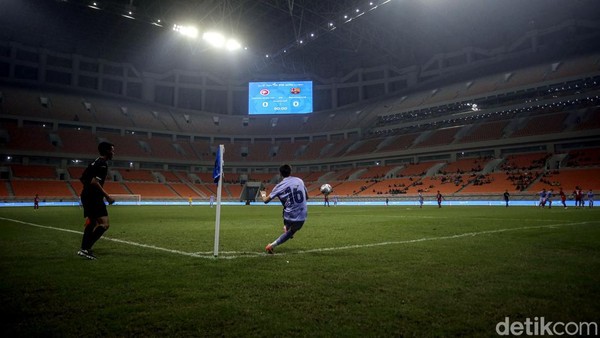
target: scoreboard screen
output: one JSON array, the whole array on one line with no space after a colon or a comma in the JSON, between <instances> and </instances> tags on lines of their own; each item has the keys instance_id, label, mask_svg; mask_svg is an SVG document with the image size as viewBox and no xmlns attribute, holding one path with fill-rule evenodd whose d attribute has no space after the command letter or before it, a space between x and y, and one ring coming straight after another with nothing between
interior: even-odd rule
<instances>
[{"instance_id":1,"label":"scoreboard screen","mask_svg":"<svg viewBox=\"0 0 600 338\"><path fill-rule=\"evenodd\" d=\"M313 112L313 90L312 81L287 81L283 82L249 82L248 106L250 115L281 114L304 114Z\"/></svg>"}]
</instances>

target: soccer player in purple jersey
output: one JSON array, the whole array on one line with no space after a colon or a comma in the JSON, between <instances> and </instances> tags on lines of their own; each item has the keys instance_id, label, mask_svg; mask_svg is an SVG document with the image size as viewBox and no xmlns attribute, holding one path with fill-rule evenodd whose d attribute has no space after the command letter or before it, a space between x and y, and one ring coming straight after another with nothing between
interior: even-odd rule
<instances>
[{"instance_id":1,"label":"soccer player in purple jersey","mask_svg":"<svg viewBox=\"0 0 600 338\"><path fill-rule=\"evenodd\" d=\"M284 243L293 237L296 232L301 229L307 217L307 206L308 194L305 186L303 180L297 177L291 176L291 165L285 164L279 168L280 173L283 178L282 181L275 186L268 196L265 191L261 191L262 200L266 204L277 197L281 202L283 206L283 213L284 233L273 242L267 245L265 249L268 254L273 254L274 248Z\"/></svg>"}]
</instances>

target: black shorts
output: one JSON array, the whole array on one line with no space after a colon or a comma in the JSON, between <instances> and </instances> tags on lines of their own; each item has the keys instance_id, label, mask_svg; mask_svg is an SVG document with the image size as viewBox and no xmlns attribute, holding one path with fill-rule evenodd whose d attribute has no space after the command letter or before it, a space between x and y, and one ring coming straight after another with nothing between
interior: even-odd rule
<instances>
[{"instance_id":1,"label":"black shorts","mask_svg":"<svg viewBox=\"0 0 600 338\"><path fill-rule=\"evenodd\" d=\"M88 217L92 219L96 219L101 217L108 216L106 205L104 201L103 197L89 196L81 195L81 201L84 211L84 217Z\"/></svg>"},{"instance_id":2,"label":"black shorts","mask_svg":"<svg viewBox=\"0 0 600 338\"><path fill-rule=\"evenodd\" d=\"M287 230L287 231L291 231L292 235L296 232L301 229L305 221L295 221L285 220L284 218L284 224Z\"/></svg>"}]
</instances>

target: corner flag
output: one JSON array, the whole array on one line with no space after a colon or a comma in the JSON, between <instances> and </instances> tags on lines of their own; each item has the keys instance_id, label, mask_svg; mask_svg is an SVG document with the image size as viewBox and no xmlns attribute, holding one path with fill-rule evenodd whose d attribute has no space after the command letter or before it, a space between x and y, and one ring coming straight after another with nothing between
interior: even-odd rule
<instances>
[{"instance_id":1,"label":"corner flag","mask_svg":"<svg viewBox=\"0 0 600 338\"><path fill-rule=\"evenodd\" d=\"M213 175L214 183L217 183L217 192L216 211L215 230L214 251L213 253L214 257L218 257L219 243L220 222L221 200L222 191L223 165L223 157L225 149L224 150L224 145L219 145L216 155L215 166L213 170Z\"/></svg>"},{"instance_id":2,"label":"corner flag","mask_svg":"<svg viewBox=\"0 0 600 338\"><path fill-rule=\"evenodd\" d=\"M224 145L220 145L216 153L215 165L213 171L213 177L214 183L218 183L221 176L222 168L222 153L221 148L224 148Z\"/></svg>"}]
</instances>

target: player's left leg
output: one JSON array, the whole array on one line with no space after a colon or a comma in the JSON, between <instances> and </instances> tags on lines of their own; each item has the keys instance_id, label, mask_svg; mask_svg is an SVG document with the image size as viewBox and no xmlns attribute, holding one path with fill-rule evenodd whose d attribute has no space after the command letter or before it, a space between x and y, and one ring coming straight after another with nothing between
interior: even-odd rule
<instances>
[{"instance_id":1,"label":"player's left leg","mask_svg":"<svg viewBox=\"0 0 600 338\"><path fill-rule=\"evenodd\" d=\"M96 226L94 228L92 235L90 248L94 245L97 240L108 230L110 226L109 221L109 217L107 216L103 216L99 218L98 217Z\"/></svg>"},{"instance_id":2,"label":"player's left leg","mask_svg":"<svg viewBox=\"0 0 600 338\"><path fill-rule=\"evenodd\" d=\"M288 240L292 238L296 232L302 228L304 221L297 221L295 222L284 220L285 227L286 231L281 235L273 242L267 245L265 249L268 253L272 254L274 248L284 243Z\"/></svg>"}]
</instances>

